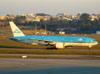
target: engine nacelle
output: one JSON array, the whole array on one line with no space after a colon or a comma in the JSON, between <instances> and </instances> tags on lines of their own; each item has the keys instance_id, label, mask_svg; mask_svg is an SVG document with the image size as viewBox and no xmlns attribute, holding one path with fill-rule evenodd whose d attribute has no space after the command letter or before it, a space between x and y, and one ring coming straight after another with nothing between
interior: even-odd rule
<instances>
[{"instance_id":1,"label":"engine nacelle","mask_svg":"<svg viewBox=\"0 0 100 74\"><path fill-rule=\"evenodd\" d=\"M57 43L55 44L56 48L65 48L64 43Z\"/></svg>"}]
</instances>

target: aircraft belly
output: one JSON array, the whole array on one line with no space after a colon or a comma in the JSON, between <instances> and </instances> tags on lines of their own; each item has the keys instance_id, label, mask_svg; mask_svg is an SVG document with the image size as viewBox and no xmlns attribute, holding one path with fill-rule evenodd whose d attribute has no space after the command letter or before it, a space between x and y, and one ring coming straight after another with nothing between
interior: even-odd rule
<instances>
[{"instance_id":1,"label":"aircraft belly","mask_svg":"<svg viewBox=\"0 0 100 74\"><path fill-rule=\"evenodd\" d=\"M65 43L65 46L92 46L96 45L96 43Z\"/></svg>"}]
</instances>

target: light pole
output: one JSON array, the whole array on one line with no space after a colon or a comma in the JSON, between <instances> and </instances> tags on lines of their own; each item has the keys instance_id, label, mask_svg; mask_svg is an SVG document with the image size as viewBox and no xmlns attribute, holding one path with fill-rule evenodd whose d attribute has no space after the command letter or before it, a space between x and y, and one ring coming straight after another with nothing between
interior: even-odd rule
<instances>
[{"instance_id":1,"label":"light pole","mask_svg":"<svg viewBox=\"0 0 100 74\"><path fill-rule=\"evenodd\" d=\"M35 35L37 31L37 25L35 23Z\"/></svg>"},{"instance_id":2,"label":"light pole","mask_svg":"<svg viewBox=\"0 0 100 74\"><path fill-rule=\"evenodd\" d=\"M45 23L45 34L47 34L47 25Z\"/></svg>"}]
</instances>

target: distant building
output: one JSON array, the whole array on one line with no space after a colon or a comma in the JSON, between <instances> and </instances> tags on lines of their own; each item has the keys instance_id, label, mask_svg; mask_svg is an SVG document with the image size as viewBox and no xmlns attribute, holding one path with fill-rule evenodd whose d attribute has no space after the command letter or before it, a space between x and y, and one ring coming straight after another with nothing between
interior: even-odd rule
<instances>
[{"instance_id":1,"label":"distant building","mask_svg":"<svg viewBox=\"0 0 100 74\"><path fill-rule=\"evenodd\" d=\"M59 34L63 34L62 35L66 33L63 31L59 31Z\"/></svg>"},{"instance_id":2,"label":"distant building","mask_svg":"<svg viewBox=\"0 0 100 74\"><path fill-rule=\"evenodd\" d=\"M100 14L97 14L98 18L100 18Z\"/></svg>"},{"instance_id":3,"label":"distant building","mask_svg":"<svg viewBox=\"0 0 100 74\"><path fill-rule=\"evenodd\" d=\"M7 17L5 16L0 16L0 20L6 20Z\"/></svg>"},{"instance_id":4,"label":"distant building","mask_svg":"<svg viewBox=\"0 0 100 74\"><path fill-rule=\"evenodd\" d=\"M69 17L71 16L67 16L65 17L67 21L71 21L73 20Z\"/></svg>"},{"instance_id":5,"label":"distant building","mask_svg":"<svg viewBox=\"0 0 100 74\"><path fill-rule=\"evenodd\" d=\"M16 16L12 14L8 14L7 17L10 19L15 19Z\"/></svg>"},{"instance_id":6,"label":"distant building","mask_svg":"<svg viewBox=\"0 0 100 74\"><path fill-rule=\"evenodd\" d=\"M80 16L74 15L73 15L69 17L73 20L79 20L80 18Z\"/></svg>"},{"instance_id":7,"label":"distant building","mask_svg":"<svg viewBox=\"0 0 100 74\"><path fill-rule=\"evenodd\" d=\"M92 21L100 19L97 17L99 16L93 15L92 15L90 16L91 20Z\"/></svg>"},{"instance_id":8,"label":"distant building","mask_svg":"<svg viewBox=\"0 0 100 74\"><path fill-rule=\"evenodd\" d=\"M28 22L34 22L32 21L40 22L40 19L35 17L36 16L27 16L26 19Z\"/></svg>"},{"instance_id":9,"label":"distant building","mask_svg":"<svg viewBox=\"0 0 100 74\"><path fill-rule=\"evenodd\" d=\"M96 31L96 34L100 34L100 31Z\"/></svg>"}]
</instances>

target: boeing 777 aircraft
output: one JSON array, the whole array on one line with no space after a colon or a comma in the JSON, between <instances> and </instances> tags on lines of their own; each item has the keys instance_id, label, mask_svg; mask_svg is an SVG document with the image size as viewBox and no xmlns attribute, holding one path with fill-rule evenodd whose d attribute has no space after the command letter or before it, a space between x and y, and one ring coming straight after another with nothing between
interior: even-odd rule
<instances>
[{"instance_id":1,"label":"boeing 777 aircraft","mask_svg":"<svg viewBox=\"0 0 100 74\"><path fill-rule=\"evenodd\" d=\"M9 21L12 31L14 37L8 38L11 40L22 42L28 43L33 45L36 44L41 45L45 45L52 48L63 48L71 46L71 47L74 46L88 46L90 48L93 46L98 44L98 42L94 39L86 37L72 37L58 36L25 36L23 32L11 21L10 23Z\"/></svg>"}]
</instances>

